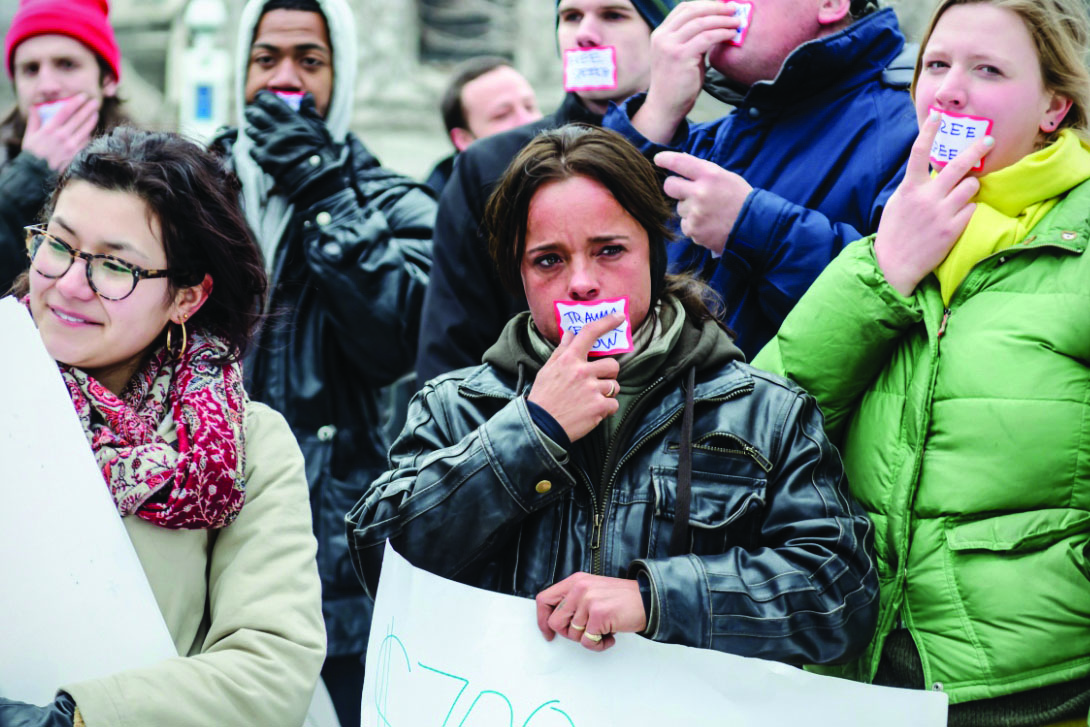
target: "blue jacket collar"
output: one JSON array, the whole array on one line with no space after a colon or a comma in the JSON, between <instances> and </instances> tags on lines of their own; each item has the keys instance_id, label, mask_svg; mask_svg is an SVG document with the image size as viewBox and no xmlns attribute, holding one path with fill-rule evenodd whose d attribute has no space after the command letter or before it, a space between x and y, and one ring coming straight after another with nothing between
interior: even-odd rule
<instances>
[{"instance_id":1,"label":"blue jacket collar","mask_svg":"<svg viewBox=\"0 0 1090 727\"><path fill-rule=\"evenodd\" d=\"M789 55L776 78L770 81L757 82L738 103L740 107L758 106L764 109L795 104L801 98L847 89L868 81L880 75L902 50L905 41L893 9L887 8L862 18L835 34L802 44Z\"/></svg>"}]
</instances>

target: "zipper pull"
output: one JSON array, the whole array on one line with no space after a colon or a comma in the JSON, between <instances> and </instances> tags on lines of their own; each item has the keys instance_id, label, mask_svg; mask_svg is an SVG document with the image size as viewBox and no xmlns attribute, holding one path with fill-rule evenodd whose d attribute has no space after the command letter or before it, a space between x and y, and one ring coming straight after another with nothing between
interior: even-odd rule
<instances>
[{"instance_id":1,"label":"zipper pull","mask_svg":"<svg viewBox=\"0 0 1090 727\"><path fill-rule=\"evenodd\" d=\"M594 519L594 527L592 537L591 550L598 550L600 547L602 520L600 514L595 514Z\"/></svg>"},{"instance_id":2,"label":"zipper pull","mask_svg":"<svg viewBox=\"0 0 1090 727\"><path fill-rule=\"evenodd\" d=\"M943 317L941 321L940 326L937 333L937 338L940 339L944 335L947 325L947 324L951 311L949 308L945 308Z\"/></svg>"}]
</instances>

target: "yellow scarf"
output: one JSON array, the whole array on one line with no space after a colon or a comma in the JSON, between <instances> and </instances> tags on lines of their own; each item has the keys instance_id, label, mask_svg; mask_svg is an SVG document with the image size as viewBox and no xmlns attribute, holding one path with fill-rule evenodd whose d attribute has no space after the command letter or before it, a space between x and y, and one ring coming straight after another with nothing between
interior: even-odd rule
<instances>
[{"instance_id":1,"label":"yellow scarf","mask_svg":"<svg viewBox=\"0 0 1090 727\"><path fill-rule=\"evenodd\" d=\"M948 304L954 292L974 265L986 257L1020 242L1059 201L1061 195L1090 177L1090 148L1071 129L1064 129L1054 143L1023 158L1014 164L980 178L981 187L975 199L977 206L968 225L945 259L934 271L939 281L944 303Z\"/></svg>"}]
</instances>

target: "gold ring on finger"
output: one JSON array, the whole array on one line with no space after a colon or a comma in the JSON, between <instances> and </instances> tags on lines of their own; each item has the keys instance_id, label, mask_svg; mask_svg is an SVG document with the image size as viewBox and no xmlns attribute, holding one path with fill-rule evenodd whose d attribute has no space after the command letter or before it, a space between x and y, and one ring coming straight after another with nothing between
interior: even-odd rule
<instances>
[{"instance_id":1,"label":"gold ring on finger","mask_svg":"<svg viewBox=\"0 0 1090 727\"><path fill-rule=\"evenodd\" d=\"M570 624L569 625L570 629L577 631L585 631L586 627L585 625L577 625L573 623L572 623Z\"/></svg>"},{"instance_id":2,"label":"gold ring on finger","mask_svg":"<svg viewBox=\"0 0 1090 727\"><path fill-rule=\"evenodd\" d=\"M598 643L602 641L603 637L602 635L585 632L584 635L590 642Z\"/></svg>"},{"instance_id":3,"label":"gold ring on finger","mask_svg":"<svg viewBox=\"0 0 1090 727\"><path fill-rule=\"evenodd\" d=\"M608 398L612 398L616 393L617 386L615 380L610 380L610 390L604 395Z\"/></svg>"}]
</instances>

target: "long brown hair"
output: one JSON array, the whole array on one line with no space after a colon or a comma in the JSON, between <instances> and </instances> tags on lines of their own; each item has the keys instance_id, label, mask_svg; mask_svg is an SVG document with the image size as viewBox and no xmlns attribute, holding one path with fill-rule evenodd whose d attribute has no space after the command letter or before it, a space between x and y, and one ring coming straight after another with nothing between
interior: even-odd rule
<instances>
[{"instance_id":1,"label":"long brown hair","mask_svg":"<svg viewBox=\"0 0 1090 727\"><path fill-rule=\"evenodd\" d=\"M661 182L653 165L622 136L612 131L583 124L572 124L543 132L524 147L511 163L489 199L485 212L485 226L488 232L489 251L502 283L513 295L520 296L524 293L520 271L525 248L529 208L534 195L544 184L581 176L601 183L623 208L647 233L650 249L651 305L657 302L664 293L679 298L689 313L701 320L714 319L721 305L716 295L709 287L689 276L666 275L666 244L674 238L669 226L673 213L661 190Z\"/></svg>"},{"instance_id":2,"label":"long brown hair","mask_svg":"<svg viewBox=\"0 0 1090 727\"><path fill-rule=\"evenodd\" d=\"M1044 86L1048 91L1072 99L1072 106L1056 130L1043 136L1040 146L1046 146L1055 140L1063 128L1070 128L1086 141L1090 141L1090 73L1086 61L1090 46L1090 25L1085 0L942 0L935 9L927 29L922 38L911 89L914 98L923 56L930 38L941 16L952 7L960 5L985 4L1015 12L1023 21L1037 51Z\"/></svg>"}]
</instances>

